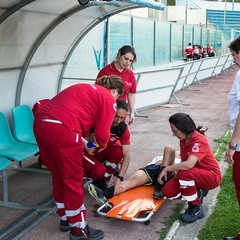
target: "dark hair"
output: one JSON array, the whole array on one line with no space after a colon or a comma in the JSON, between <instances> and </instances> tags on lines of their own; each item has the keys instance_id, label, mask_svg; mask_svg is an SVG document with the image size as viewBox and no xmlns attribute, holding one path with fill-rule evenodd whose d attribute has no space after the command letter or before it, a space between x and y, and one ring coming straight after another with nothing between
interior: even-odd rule
<instances>
[{"instance_id":1,"label":"dark hair","mask_svg":"<svg viewBox=\"0 0 240 240\"><path fill-rule=\"evenodd\" d=\"M122 95L124 91L124 84L121 77L113 75L111 76L103 76L97 79L96 84L100 85L108 89L117 89L120 96L121 95Z\"/></svg>"},{"instance_id":2,"label":"dark hair","mask_svg":"<svg viewBox=\"0 0 240 240\"><path fill-rule=\"evenodd\" d=\"M240 49L240 36L238 37L232 41L228 47L231 51L236 51L234 52L239 53Z\"/></svg>"},{"instance_id":3,"label":"dark hair","mask_svg":"<svg viewBox=\"0 0 240 240\"><path fill-rule=\"evenodd\" d=\"M118 110L119 109L122 109L126 111L127 113L129 109L128 104L127 102L123 100L118 98L116 101L117 105Z\"/></svg>"},{"instance_id":4,"label":"dark hair","mask_svg":"<svg viewBox=\"0 0 240 240\"><path fill-rule=\"evenodd\" d=\"M207 131L207 127L205 130L202 130L202 126L200 126L196 127L196 125L192 118L188 115L184 113L176 113L169 117L169 123L173 124L176 128L187 135L190 135L195 130L204 135L205 135L205 131Z\"/></svg>"},{"instance_id":5,"label":"dark hair","mask_svg":"<svg viewBox=\"0 0 240 240\"><path fill-rule=\"evenodd\" d=\"M122 56L128 53L131 53L134 57L132 64L137 61L137 58L135 50L133 46L127 45L125 45L121 47L118 51L116 59L117 61L118 59L119 54L121 56Z\"/></svg>"}]
</instances>

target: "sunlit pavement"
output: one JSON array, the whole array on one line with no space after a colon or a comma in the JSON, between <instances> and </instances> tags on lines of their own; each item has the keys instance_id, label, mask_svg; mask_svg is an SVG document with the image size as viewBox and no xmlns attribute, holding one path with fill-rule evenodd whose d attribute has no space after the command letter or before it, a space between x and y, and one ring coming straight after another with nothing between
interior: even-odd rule
<instances>
[{"instance_id":1,"label":"sunlit pavement","mask_svg":"<svg viewBox=\"0 0 240 240\"><path fill-rule=\"evenodd\" d=\"M126 176L130 175L145 164L152 160L156 155L162 155L162 151L165 145L170 144L178 148L178 139L172 136L168 123L168 119L171 114L178 112L184 112L189 114L193 118L197 125L209 128L206 134L213 149L216 150L217 144L213 140L223 137L227 130L228 115L227 96L237 71L237 67L231 67L227 72L220 75L206 80L202 80L202 84L197 83L191 86L191 90L187 89L181 91L176 94L181 104L177 104L173 98L170 104L159 106L144 110L138 111L134 124L130 126L131 136L131 162L128 170ZM32 239L61 240L69 238L69 233L63 233L58 229L59 219L55 213L51 214L42 211L38 213L33 210L29 211L9 208L4 207L0 207L1 216L0 221L0 239L20 239L27 240ZM87 217L87 221L91 227L102 229L106 235L104 239L111 240L156 240L160 238L158 233L164 226L163 221L172 214L176 202L166 200L162 206L153 216L149 225L141 223L102 217L94 215L97 207L98 207L86 191L85 196L85 204L88 210ZM36 205L51 197L51 177L47 174L43 174L19 171L8 169L9 193L9 201L18 202L30 205ZM206 220L206 218L180 228L176 227L173 232L174 239L194 239L197 235L197 233ZM219 189L216 189L206 197L203 204L204 211L210 213L214 203L210 202L211 194L216 195ZM37 156L29 162L36 162ZM24 222L24 224L18 226L19 222Z\"/></svg>"}]
</instances>

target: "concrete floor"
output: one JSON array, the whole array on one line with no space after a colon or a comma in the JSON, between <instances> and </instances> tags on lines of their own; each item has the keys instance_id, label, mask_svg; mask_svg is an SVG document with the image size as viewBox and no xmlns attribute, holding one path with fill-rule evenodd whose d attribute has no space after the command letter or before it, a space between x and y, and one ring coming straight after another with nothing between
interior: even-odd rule
<instances>
[{"instance_id":1,"label":"concrete floor","mask_svg":"<svg viewBox=\"0 0 240 240\"><path fill-rule=\"evenodd\" d=\"M162 151L165 145L170 144L178 148L178 139L173 137L168 123L168 119L171 114L178 112L184 112L189 114L194 120L196 124L204 127L208 127L206 134L213 149L216 150L218 144L213 140L223 137L227 131L228 115L227 96L238 68L233 65L227 72L213 78L203 80L201 84L195 84L191 86L191 90L182 90L176 94L181 104L176 103L174 99L168 104L139 111L139 115L149 116L147 117L136 117L135 123L130 126L131 136L131 162L128 170L126 176L130 175L157 155L162 155ZM69 233L63 233L58 230L59 219L57 215L46 212L36 213L33 210L29 211L3 207L0 207L0 239L17 239L28 240L33 239L38 240L42 239L61 240L69 239ZM164 228L163 221L173 214L176 202L168 200L166 200L160 209L153 215L151 223L148 226L141 223L101 217L94 215L97 206L93 200L86 191L85 196L85 202L88 212L87 214L89 226L104 230L106 240L155 240L159 239L159 231ZM28 172L16 171L10 168L7 170L9 185L9 201L19 202L26 204L38 204L51 196L51 175ZM36 163L37 157L29 160L29 164ZM18 225L21 220L25 221L25 225ZM196 226L199 222L195 222L190 226ZM12 230L13 235L9 234Z\"/></svg>"}]
</instances>

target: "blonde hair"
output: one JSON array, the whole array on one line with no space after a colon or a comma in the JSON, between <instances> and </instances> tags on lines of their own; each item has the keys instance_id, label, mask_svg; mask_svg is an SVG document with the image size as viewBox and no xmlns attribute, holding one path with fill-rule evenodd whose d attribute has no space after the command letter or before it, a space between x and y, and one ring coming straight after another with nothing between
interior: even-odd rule
<instances>
[{"instance_id":1,"label":"blonde hair","mask_svg":"<svg viewBox=\"0 0 240 240\"><path fill-rule=\"evenodd\" d=\"M124 91L124 84L121 77L113 75L111 76L103 76L97 79L96 84L100 85L108 89L117 89L120 96L121 95L122 95Z\"/></svg>"}]
</instances>

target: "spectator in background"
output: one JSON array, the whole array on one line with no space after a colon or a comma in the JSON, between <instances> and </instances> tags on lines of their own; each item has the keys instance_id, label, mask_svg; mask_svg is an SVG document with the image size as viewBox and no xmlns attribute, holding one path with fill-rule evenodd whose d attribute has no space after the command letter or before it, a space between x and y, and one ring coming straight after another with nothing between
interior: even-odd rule
<instances>
[{"instance_id":1,"label":"spectator in background","mask_svg":"<svg viewBox=\"0 0 240 240\"><path fill-rule=\"evenodd\" d=\"M198 59L201 59L203 56L202 57L203 49L201 45L198 46L199 54Z\"/></svg>"},{"instance_id":2,"label":"spectator in background","mask_svg":"<svg viewBox=\"0 0 240 240\"><path fill-rule=\"evenodd\" d=\"M188 61L192 60L193 56L192 57L193 48L191 43L188 43L188 45L185 49L185 53L187 60Z\"/></svg>"},{"instance_id":3,"label":"spectator in background","mask_svg":"<svg viewBox=\"0 0 240 240\"><path fill-rule=\"evenodd\" d=\"M135 76L132 70L131 69L137 57L136 54L134 47L133 47L129 45L126 45L121 47L118 51L115 61L101 69L97 76L97 79L105 75L109 76L114 75L121 77L124 83L124 93L120 98L128 102L130 112L129 115L129 124L133 123L134 121L135 96L136 92L137 85Z\"/></svg>"},{"instance_id":4,"label":"spectator in background","mask_svg":"<svg viewBox=\"0 0 240 240\"><path fill-rule=\"evenodd\" d=\"M208 56L207 52L207 48L205 47L204 46L202 53L202 58L207 58Z\"/></svg>"},{"instance_id":5,"label":"spectator in background","mask_svg":"<svg viewBox=\"0 0 240 240\"><path fill-rule=\"evenodd\" d=\"M199 52L198 45L193 45L193 51L192 52L193 60L195 60L199 59Z\"/></svg>"},{"instance_id":6,"label":"spectator in background","mask_svg":"<svg viewBox=\"0 0 240 240\"><path fill-rule=\"evenodd\" d=\"M215 55L215 51L214 53L213 48L209 43L207 46L207 52L209 57L214 57Z\"/></svg>"}]
</instances>

